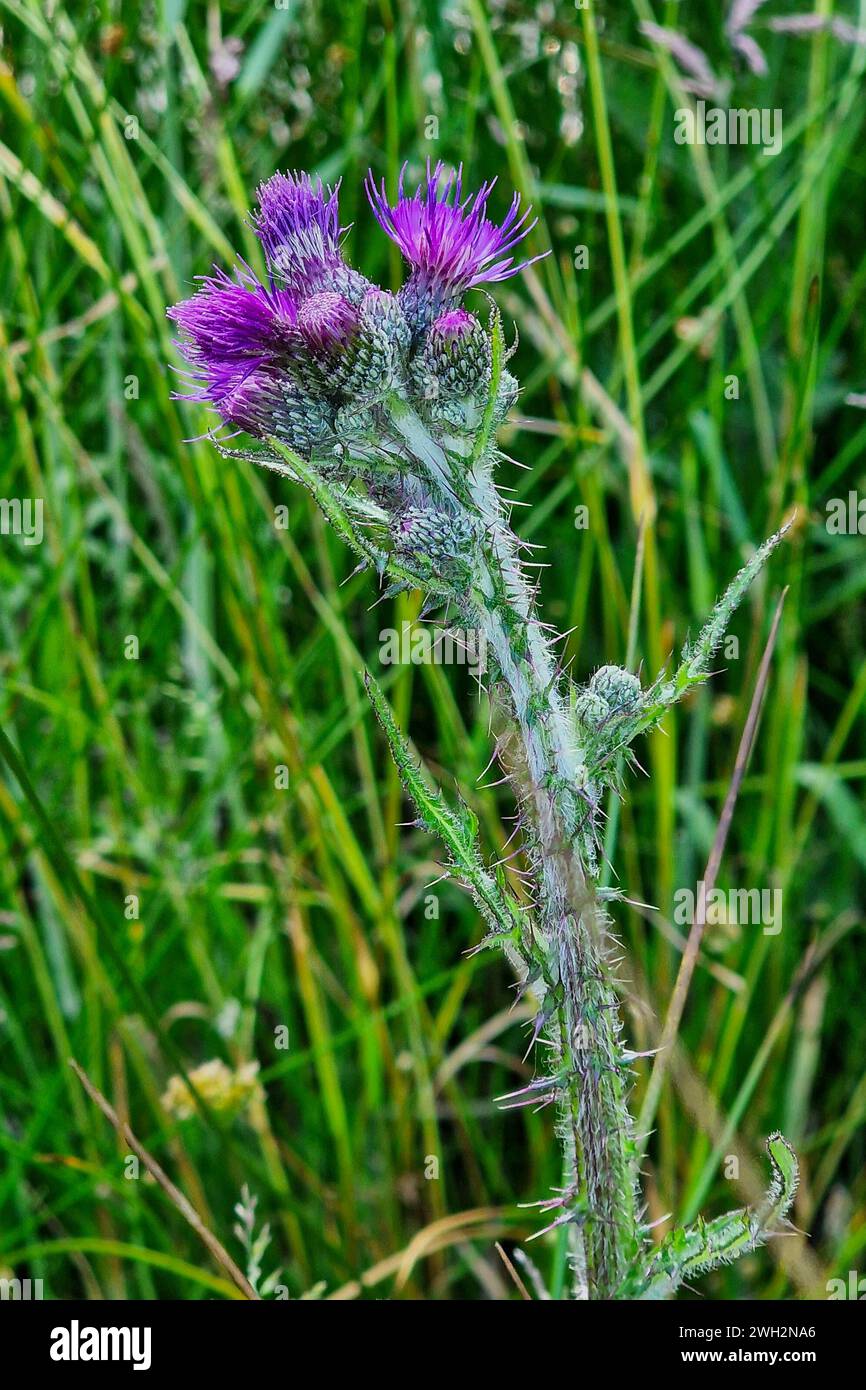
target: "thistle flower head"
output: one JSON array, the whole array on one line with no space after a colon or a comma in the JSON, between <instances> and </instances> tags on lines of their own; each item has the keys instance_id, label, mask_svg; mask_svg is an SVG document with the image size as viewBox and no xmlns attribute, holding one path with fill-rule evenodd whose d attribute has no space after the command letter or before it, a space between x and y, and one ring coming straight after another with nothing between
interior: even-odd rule
<instances>
[{"instance_id":1,"label":"thistle flower head","mask_svg":"<svg viewBox=\"0 0 866 1390\"><path fill-rule=\"evenodd\" d=\"M380 289L346 264L342 255L337 189L303 173L277 173L260 187L252 225L265 251L268 272L262 281L243 262L231 276L217 268L192 297L167 311L180 330L178 345L189 366L190 389L183 398L213 404L224 422L264 439L277 434L306 455L321 442L332 457L368 457L370 440L385 422L370 411L388 411L391 398L412 406L427 424L446 425L468 437L479 427L491 378L491 343L488 331L457 303L461 292L471 286L502 279L520 269L510 253L530 227L516 197L500 226L486 218L491 182L463 199L461 171L446 177L438 164L414 195L405 195L402 180L395 208L368 182L376 218L399 243L412 268L407 284L396 294ZM403 437L391 442L392 455L406 448ZM512 398L499 387L505 409Z\"/></svg>"},{"instance_id":2,"label":"thistle flower head","mask_svg":"<svg viewBox=\"0 0 866 1390\"><path fill-rule=\"evenodd\" d=\"M479 419L479 409L486 399L491 373L491 346L489 337L479 321L461 307L443 312L435 319L423 339L421 348L413 362L412 373L420 393L428 404L428 409L438 422L472 427Z\"/></svg>"},{"instance_id":3,"label":"thistle flower head","mask_svg":"<svg viewBox=\"0 0 866 1390\"><path fill-rule=\"evenodd\" d=\"M369 331L382 333L388 336L398 348L404 351L409 347L411 336L398 296L372 285L366 292L361 303L360 310L362 319Z\"/></svg>"},{"instance_id":4,"label":"thistle flower head","mask_svg":"<svg viewBox=\"0 0 866 1390\"><path fill-rule=\"evenodd\" d=\"M437 308L454 301L464 292L481 284L501 281L519 272L539 256L516 263L511 252L536 224L529 220L531 208L521 211L519 194L515 194L508 211L500 225L487 218L487 202L496 180L483 183L478 191L463 198L462 166L446 177L441 161L432 170L428 160L426 178L410 196L404 190L405 164L400 176L396 204L389 204L384 182L377 186L371 171L367 178L367 195L380 226L397 245L414 271L406 291L414 290L415 297L423 290Z\"/></svg>"},{"instance_id":5,"label":"thistle flower head","mask_svg":"<svg viewBox=\"0 0 866 1390\"><path fill-rule=\"evenodd\" d=\"M615 713L634 710L640 703L642 693L640 681L634 674L617 666L607 665L598 669L591 679L589 687L591 692L605 702L609 709Z\"/></svg>"},{"instance_id":6,"label":"thistle flower head","mask_svg":"<svg viewBox=\"0 0 866 1390\"><path fill-rule=\"evenodd\" d=\"M332 379L337 381L347 396L363 406L381 399L391 390L398 388L401 383L404 361L410 342L411 334L397 296L376 287L369 287L365 293L359 307L357 321L357 332L343 358L332 370Z\"/></svg>"},{"instance_id":7,"label":"thistle flower head","mask_svg":"<svg viewBox=\"0 0 866 1390\"><path fill-rule=\"evenodd\" d=\"M471 572L471 558L477 538L473 519L460 512L411 506L394 522L394 536L397 553L406 558L411 565L422 572L426 570L461 584L468 582Z\"/></svg>"},{"instance_id":8,"label":"thistle flower head","mask_svg":"<svg viewBox=\"0 0 866 1390\"><path fill-rule=\"evenodd\" d=\"M233 279L217 268L212 276L202 277L200 289L191 298L168 309L168 315L178 326L183 336L180 347L188 362L196 366L210 366L219 363L235 363L250 359L263 362L285 354L297 317L296 303L288 292L273 285L262 285L248 268L242 267Z\"/></svg>"},{"instance_id":9,"label":"thistle flower head","mask_svg":"<svg viewBox=\"0 0 866 1390\"><path fill-rule=\"evenodd\" d=\"M270 423L278 418L283 406L283 396L278 375L264 367L254 367L243 371L212 371L207 388L209 394L203 398L212 400L225 422L258 437L274 426Z\"/></svg>"},{"instance_id":10,"label":"thistle flower head","mask_svg":"<svg viewBox=\"0 0 866 1390\"><path fill-rule=\"evenodd\" d=\"M252 215L252 225L264 248L271 269L296 296L311 294L324 287L336 288L337 284L359 297L367 281L345 264L341 250L341 240L347 228L340 228L338 200L339 183L332 188L304 173L291 172L286 174L276 173L258 188L258 211Z\"/></svg>"},{"instance_id":11,"label":"thistle flower head","mask_svg":"<svg viewBox=\"0 0 866 1390\"><path fill-rule=\"evenodd\" d=\"M323 291L312 295L302 303L298 313L298 331L304 342L315 355L326 359L345 350L357 329L358 321L358 310L342 295L333 291Z\"/></svg>"},{"instance_id":12,"label":"thistle flower head","mask_svg":"<svg viewBox=\"0 0 866 1390\"><path fill-rule=\"evenodd\" d=\"M191 390L177 394L177 398L213 404L224 422L258 435L268 432L269 425L282 401L278 378L296 337L297 307L290 293L273 285L260 283L247 267L241 267L233 278L218 269L210 277L203 277L200 289L189 299L169 308L168 315L177 325L182 335L178 345L191 369L185 376Z\"/></svg>"},{"instance_id":13,"label":"thistle flower head","mask_svg":"<svg viewBox=\"0 0 866 1390\"><path fill-rule=\"evenodd\" d=\"M333 411L327 401L318 400L281 367L252 363L212 363L191 375L192 391L177 394L175 399L185 399L212 405L224 424L246 432L260 439L273 435L283 437L293 448L306 455L314 445L331 439L333 432Z\"/></svg>"}]
</instances>

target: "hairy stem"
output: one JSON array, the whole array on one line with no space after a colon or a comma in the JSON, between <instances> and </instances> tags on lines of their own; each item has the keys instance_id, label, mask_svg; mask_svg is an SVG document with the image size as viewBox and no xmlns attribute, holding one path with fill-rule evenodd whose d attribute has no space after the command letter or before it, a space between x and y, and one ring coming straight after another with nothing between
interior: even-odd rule
<instances>
[{"instance_id":1,"label":"hairy stem","mask_svg":"<svg viewBox=\"0 0 866 1390\"><path fill-rule=\"evenodd\" d=\"M498 686L504 689L520 738L518 752L505 745L504 762L529 813L529 839L540 879L536 938L528 943L530 958L546 998L541 1002L553 1048L567 1180L560 1217L581 1232L587 1291L592 1298L611 1297L634 1259L638 1244L630 1121L625 1094L625 1074L620 1054L618 1002L609 975L604 914L597 903L591 865L586 862L593 794L585 784L585 771L553 655L534 608L534 599L520 566L516 539L504 520L497 493L485 472L475 472L470 490L484 527L473 594L467 601L467 618L478 623L485 636ZM580 1241L571 1240L573 1261L580 1261Z\"/></svg>"},{"instance_id":2,"label":"hairy stem","mask_svg":"<svg viewBox=\"0 0 866 1390\"><path fill-rule=\"evenodd\" d=\"M552 1046L552 1074L548 1088L529 1089L528 1099L558 1104L566 1174L564 1190L546 1206L555 1213L554 1224L568 1224L570 1257L578 1296L612 1298L636 1259L639 1246L631 1119L626 1100L627 1070L619 1047L620 1017L609 968L605 916L596 899L593 818L597 793L590 786L559 672L520 562L519 547L491 477L496 449L489 443L470 452L464 440L447 434L435 441L417 415L401 403L389 412L399 434L432 483L454 502L454 480L459 478L459 503L475 515L479 528L472 582L459 602L463 619L483 632L497 690L503 692L518 735L517 745L506 735L500 742L501 759L526 813L525 831L538 889L534 928L524 934L523 946L533 987L542 999L540 1021Z\"/></svg>"}]
</instances>

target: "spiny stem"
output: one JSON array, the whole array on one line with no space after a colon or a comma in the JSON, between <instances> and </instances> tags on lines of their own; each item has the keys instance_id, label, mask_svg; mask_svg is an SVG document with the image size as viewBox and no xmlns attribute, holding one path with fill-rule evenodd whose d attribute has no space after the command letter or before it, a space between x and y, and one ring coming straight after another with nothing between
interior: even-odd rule
<instances>
[{"instance_id":1,"label":"spiny stem","mask_svg":"<svg viewBox=\"0 0 866 1390\"><path fill-rule=\"evenodd\" d=\"M554 1068L559 1075L561 1132L568 1171L564 1210L582 1228L588 1292L594 1298L610 1297L634 1260L638 1246L630 1121L620 1054L618 1005L607 967L604 920L584 858L585 838L580 828L585 816L582 761L551 653L519 564L516 540L502 517L498 497L484 470L476 468L471 485L472 498L483 521L485 537L477 565L475 590L468 604L467 618L481 625L520 734L523 769L508 769L532 808L542 892L540 921L541 939L531 944L541 979L559 1007L553 1013ZM573 1241L573 1259L580 1256Z\"/></svg>"}]
</instances>

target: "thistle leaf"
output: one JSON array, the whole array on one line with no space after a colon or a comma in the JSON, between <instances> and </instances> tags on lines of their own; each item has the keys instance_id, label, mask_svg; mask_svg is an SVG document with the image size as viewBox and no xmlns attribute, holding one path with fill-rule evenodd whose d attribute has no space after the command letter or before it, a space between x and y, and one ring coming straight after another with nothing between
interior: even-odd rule
<instances>
[{"instance_id":1,"label":"thistle leaf","mask_svg":"<svg viewBox=\"0 0 866 1390\"><path fill-rule=\"evenodd\" d=\"M786 525L766 540L737 574L715 607L695 640L684 647L680 665L672 679L667 681L660 678L647 694L647 706L643 715L655 721L667 706L679 699L691 688L707 679L710 674L710 663L723 640L732 617L755 578L793 524L791 520ZM655 706L650 705L649 700L655 695Z\"/></svg>"},{"instance_id":2,"label":"thistle leaf","mask_svg":"<svg viewBox=\"0 0 866 1390\"><path fill-rule=\"evenodd\" d=\"M366 691L387 739L404 788L417 809L420 822L428 832L438 837L446 847L455 876L464 882L493 933L510 939L515 945L519 940L521 922L517 903L485 865L477 838L477 819L469 807L462 804L457 810L449 806L423 766L419 763L395 721L389 705L377 682L369 672L364 673Z\"/></svg>"},{"instance_id":3,"label":"thistle leaf","mask_svg":"<svg viewBox=\"0 0 866 1390\"><path fill-rule=\"evenodd\" d=\"M708 679L711 674L711 662L723 640L732 617L755 578L792 525L790 521L759 547L738 573L716 605L695 640L686 644L681 655L680 664L672 676L661 675L643 693L640 704L633 714L617 713L614 722L606 729L607 741L615 744L617 749L624 749L640 734L656 726L669 708L683 698L692 688ZM575 708L579 711L584 707L578 703ZM620 672L624 679L629 673Z\"/></svg>"},{"instance_id":4,"label":"thistle leaf","mask_svg":"<svg viewBox=\"0 0 866 1390\"><path fill-rule=\"evenodd\" d=\"M791 1146L778 1131L766 1140L773 1180L759 1209L741 1208L708 1222L699 1219L692 1227L676 1229L668 1236L655 1254L648 1270L644 1288L636 1296L642 1299L660 1299L670 1296L687 1277L708 1272L762 1245L790 1208L797 1190L799 1175L797 1158Z\"/></svg>"},{"instance_id":5,"label":"thistle leaf","mask_svg":"<svg viewBox=\"0 0 866 1390\"><path fill-rule=\"evenodd\" d=\"M470 463L473 467L484 455L491 440L495 426L495 414L504 357L504 340L502 330L501 315L498 308L494 303L491 313L490 335L491 341L491 370L489 392L480 426L471 457Z\"/></svg>"}]
</instances>

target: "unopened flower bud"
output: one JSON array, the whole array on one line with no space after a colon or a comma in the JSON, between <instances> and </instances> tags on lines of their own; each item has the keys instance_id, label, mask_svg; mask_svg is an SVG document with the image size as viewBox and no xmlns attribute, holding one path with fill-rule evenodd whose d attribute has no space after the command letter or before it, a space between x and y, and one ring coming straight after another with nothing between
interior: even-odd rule
<instances>
[{"instance_id":1,"label":"unopened flower bud","mask_svg":"<svg viewBox=\"0 0 866 1390\"><path fill-rule=\"evenodd\" d=\"M606 702L598 695L587 689L583 689L576 693L573 702L573 712L579 723L587 729L595 731L602 727L611 714Z\"/></svg>"},{"instance_id":2,"label":"unopened flower bud","mask_svg":"<svg viewBox=\"0 0 866 1390\"><path fill-rule=\"evenodd\" d=\"M626 713L635 710L640 704L642 692L639 679L633 674L617 666L607 665L598 669L592 677L588 689L605 702L611 712Z\"/></svg>"},{"instance_id":3,"label":"unopened flower bud","mask_svg":"<svg viewBox=\"0 0 866 1390\"><path fill-rule=\"evenodd\" d=\"M471 572L471 560L476 538L473 523L467 516L432 508L425 509L409 508L397 521L395 531L395 545L397 552L413 565L431 570L454 581L466 582Z\"/></svg>"},{"instance_id":4,"label":"unopened flower bud","mask_svg":"<svg viewBox=\"0 0 866 1390\"><path fill-rule=\"evenodd\" d=\"M333 437L334 427L333 414L327 403L311 396L290 382L284 387L282 411L277 428L271 431L281 437L299 454L309 458L316 447L328 443Z\"/></svg>"},{"instance_id":5,"label":"unopened flower bud","mask_svg":"<svg viewBox=\"0 0 866 1390\"><path fill-rule=\"evenodd\" d=\"M396 297L388 292L374 288L367 291L361 302L358 314L358 331L353 343L345 375L340 381L340 385L347 395L363 403L371 403L393 388L399 378L410 340L409 328Z\"/></svg>"},{"instance_id":6,"label":"unopened flower bud","mask_svg":"<svg viewBox=\"0 0 866 1390\"><path fill-rule=\"evenodd\" d=\"M454 309L441 314L431 326L413 363L413 378L419 394L428 404L433 414L455 424L470 423L488 393L491 370L491 347L489 337L479 322L464 309Z\"/></svg>"}]
</instances>

